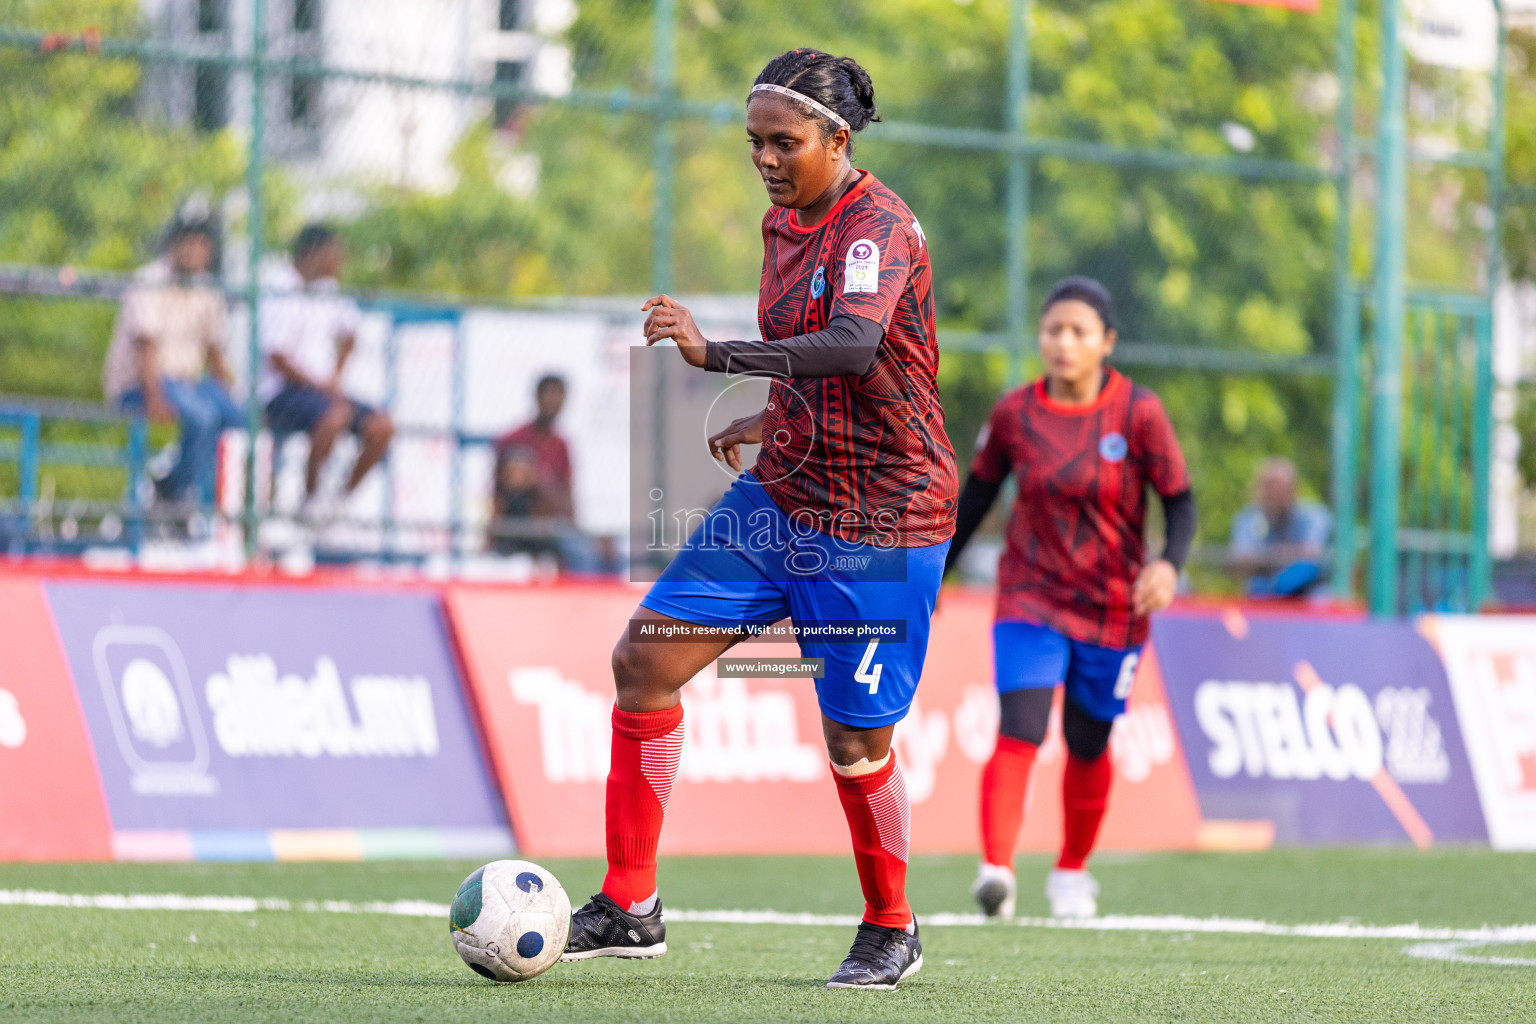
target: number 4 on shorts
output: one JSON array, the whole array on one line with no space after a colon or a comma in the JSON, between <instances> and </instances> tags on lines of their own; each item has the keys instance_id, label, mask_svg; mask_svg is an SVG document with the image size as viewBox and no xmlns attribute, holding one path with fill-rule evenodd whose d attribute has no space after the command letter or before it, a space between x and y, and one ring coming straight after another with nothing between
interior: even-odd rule
<instances>
[{"instance_id":1,"label":"number 4 on shorts","mask_svg":"<svg viewBox=\"0 0 1536 1024\"><path fill-rule=\"evenodd\" d=\"M870 641L854 674L855 681L869 685L869 695L874 695L878 689L882 668L881 664L873 664L873 660L879 640L874 639Z\"/></svg>"}]
</instances>

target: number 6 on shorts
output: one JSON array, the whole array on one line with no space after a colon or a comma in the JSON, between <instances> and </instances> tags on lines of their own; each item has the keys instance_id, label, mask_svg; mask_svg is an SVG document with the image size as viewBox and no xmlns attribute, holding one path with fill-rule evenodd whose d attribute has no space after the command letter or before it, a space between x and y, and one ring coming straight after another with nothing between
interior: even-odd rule
<instances>
[{"instance_id":1,"label":"number 6 on shorts","mask_svg":"<svg viewBox=\"0 0 1536 1024\"><path fill-rule=\"evenodd\" d=\"M1113 692L1114 699L1123 701L1129 698L1133 685L1136 671L1139 661L1139 651L1133 651L1125 656L1122 662Z\"/></svg>"}]
</instances>

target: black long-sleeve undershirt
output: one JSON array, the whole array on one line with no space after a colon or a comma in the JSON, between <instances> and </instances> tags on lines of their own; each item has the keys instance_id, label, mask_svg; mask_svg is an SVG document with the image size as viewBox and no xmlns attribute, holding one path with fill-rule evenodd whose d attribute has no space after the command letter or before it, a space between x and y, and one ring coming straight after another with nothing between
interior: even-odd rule
<instances>
[{"instance_id":1,"label":"black long-sleeve undershirt","mask_svg":"<svg viewBox=\"0 0 1536 1024\"><path fill-rule=\"evenodd\" d=\"M957 502L956 530L946 557L945 575L957 564L964 549L987 514L1002 488L1002 481L992 482L984 480L972 473L968 475ZM1181 572L1190 552L1197 525L1197 513L1192 491L1186 490L1171 496L1160 496L1166 522L1166 541L1162 557Z\"/></svg>"},{"instance_id":2,"label":"black long-sleeve undershirt","mask_svg":"<svg viewBox=\"0 0 1536 1024\"><path fill-rule=\"evenodd\" d=\"M1165 545L1162 557L1173 565L1176 570L1182 571L1190 553L1198 521L1195 501L1191 490L1187 489L1175 495L1161 497L1165 521Z\"/></svg>"},{"instance_id":3,"label":"black long-sleeve undershirt","mask_svg":"<svg viewBox=\"0 0 1536 1024\"><path fill-rule=\"evenodd\" d=\"M885 330L877 323L851 314L839 314L832 318L827 329L779 340L708 342L704 369L713 372L780 377L832 377L864 374L873 363Z\"/></svg>"},{"instance_id":4,"label":"black long-sleeve undershirt","mask_svg":"<svg viewBox=\"0 0 1536 1024\"><path fill-rule=\"evenodd\" d=\"M946 556L944 575L948 574L958 562L961 554L995 501L1002 488L1002 481L994 482L986 481L972 473L967 476L957 503L956 528Z\"/></svg>"}]
</instances>

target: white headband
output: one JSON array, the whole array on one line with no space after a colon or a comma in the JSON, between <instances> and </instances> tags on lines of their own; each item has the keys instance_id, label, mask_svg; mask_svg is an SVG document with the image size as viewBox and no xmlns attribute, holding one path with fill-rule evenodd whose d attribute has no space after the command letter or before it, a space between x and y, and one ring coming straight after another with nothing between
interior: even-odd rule
<instances>
[{"instance_id":1,"label":"white headband","mask_svg":"<svg viewBox=\"0 0 1536 1024\"><path fill-rule=\"evenodd\" d=\"M853 132L850 124L842 117L832 110L813 99L792 89L777 85L764 83L754 85L749 94L750 95L765 91L779 94L791 98L809 106L816 112L833 121L844 129Z\"/></svg>"}]
</instances>

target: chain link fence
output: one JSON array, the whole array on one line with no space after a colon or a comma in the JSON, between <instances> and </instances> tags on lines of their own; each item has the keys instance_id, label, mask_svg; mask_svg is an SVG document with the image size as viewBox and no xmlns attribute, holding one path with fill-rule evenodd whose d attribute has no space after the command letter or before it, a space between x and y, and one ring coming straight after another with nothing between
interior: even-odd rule
<instances>
[{"instance_id":1,"label":"chain link fence","mask_svg":"<svg viewBox=\"0 0 1536 1024\"><path fill-rule=\"evenodd\" d=\"M1109 3L911 0L900 3L682 0L0 0L0 499L0 541L13 551L64 550L103 560L238 565L252 557L300 567L329 558L519 576L532 564L611 568L621 559L629 483L628 348L638 341L639 299L655 290L699 297L713 331L753 335L764 196L747 157L742 120L746 88L767 58L805 44L856 57L870 69L884 120L858 139L856 159L904 197L921 219L935 262L945 412L962 465L997 394L1035 371L1032 320L1052 279L1087 272L1112 287L1124 322L1116 363L1163 394L1188 451L1203 511L1201 587L1235 587L1218 569L1227 526L1267 456L1292 457L1306 495L1369 504L1361 459L1367 412L1331 385L1346 360L1362 382L1373 372L1360 341L1358 279L1370 272L1372 219L1350 207L1374 187L1375 11L1341 0L1313 15L1205 2ZM190 205L204 204L219 233L207 281L228 307L220 340L245 429L224 433L212 502L166 503L154 486L176 462L177 426L121 415L101 392L101 369L125 293L167 246L166 226ZM339 295L357 303L356 347L338 384L343 394L390 417L395 432L384 462L316 522L302 517L309 443L302 432L269 430L263 406L262 304L281 296L301 228L328 224L343 243ZM1410 277L1473 295L1485 285L1491 168L1455 153L1479 144L1476 75L1419 76L1430 103L1409 112L1416 130L1449 132L1439 153L1415 156L1408 191L1438 206L1409 226ZM535 384L553 374L567 385L558 428L571 444L575 539L536 514L495 518L496 438L536 417ZM319 479L322 494L339 495L364 442L345 430ZM1352 556L1337 589L1352 591Z\"/></svg>"}]
</instances>

